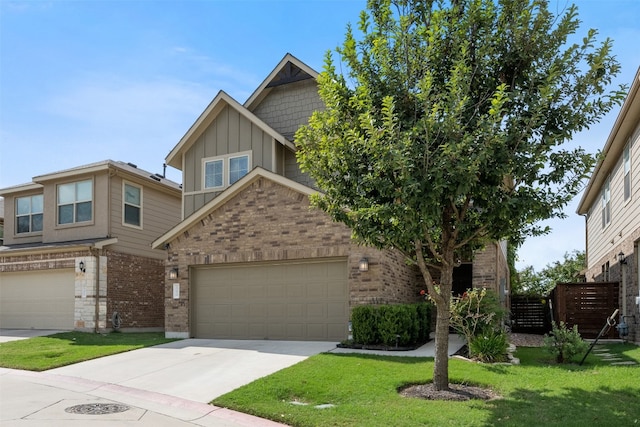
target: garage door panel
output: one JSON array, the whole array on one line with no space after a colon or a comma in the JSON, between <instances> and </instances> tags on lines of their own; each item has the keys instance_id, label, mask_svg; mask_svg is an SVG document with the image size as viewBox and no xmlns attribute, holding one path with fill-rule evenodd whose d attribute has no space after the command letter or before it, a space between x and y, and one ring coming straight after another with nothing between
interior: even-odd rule
<instances>
[{"instance_id":1,"label":"garage door panel","mask_svg":"<svg viewBox=\"0 0 640 427\"><path fill-rule=\"evenodd\" d=\"M220 267L203 267L194 269L192 285L192 309L194 336L206 338L317 340L341 340L346 338L348 319L348 300L346 259L322 261L281 263L277 264L257 263ZM210 309L216 300L233 306L229 314L218 307ZM215 325L207 329L206 324ZM211 320L200 321L203 317Z\"/></svg>"},{"instance_id":2,"label":"garage door panel","mask_svg":"<svg viewBox=\"0 0 640 427\"><path fill-rule=\"evenodd\" d=\"M75 297L75 275L73 269L57 269L26 272L6 273L0 273L0 327L26 329L73 329L74 325Z\"/></svg>"}]
</instances>

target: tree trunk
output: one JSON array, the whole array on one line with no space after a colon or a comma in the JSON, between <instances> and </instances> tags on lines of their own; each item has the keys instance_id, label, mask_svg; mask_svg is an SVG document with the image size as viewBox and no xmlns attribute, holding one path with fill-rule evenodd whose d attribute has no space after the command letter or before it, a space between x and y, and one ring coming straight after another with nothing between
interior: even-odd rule
<instances>
[{"instance_id":1,"label":"tree trunk","mask_svg":"<svg viewBox=\"0 0 640 427\"><path fill-rule=\"evenodd\" d=\"M451 283L451 279L447 285L443 277L441 277L440 291L443 298L436 303L437 314L435 334L435 359L433 385L436 390L447 390L449 387L448 364L448 341L449 335L450 313ZM444 277L445 272L443 268L442 273Z\"/></svg>"}]
</instances>

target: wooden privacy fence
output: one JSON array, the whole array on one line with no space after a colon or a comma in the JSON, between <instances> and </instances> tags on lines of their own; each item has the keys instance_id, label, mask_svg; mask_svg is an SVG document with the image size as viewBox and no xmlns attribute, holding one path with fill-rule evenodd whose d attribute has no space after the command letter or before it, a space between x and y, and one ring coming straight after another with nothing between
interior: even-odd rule
<instances>
[{"instance_id":1,"label":"wooden privacy fence","mask_svg":"<svg viewBox=\"0 0 640 427\"><path fill-rule=\"evenodd\" d=\"M596 338L605 324L607 318L618 308L619 288L619 282L585 282L581 283L558 283L550 295L552 318L557 323L564 321L569 328L578 325L578 330L583 338ZM610 328L609 333L601 338L617 338L617 332L616 328Z\"/></svg>"},{"instance_id":2,"label":"wooden privacy fence","mask_svg":"<svg viewBox=\"0 0 640 427\"><path fill-rule=\"evenodd\" d=\"M549 309L548 298L540 296L530 296L512 295L511 300L511 329L513 332L537 334L543 334L551 331L551 314Z\"/></svg>"}]
</instances>

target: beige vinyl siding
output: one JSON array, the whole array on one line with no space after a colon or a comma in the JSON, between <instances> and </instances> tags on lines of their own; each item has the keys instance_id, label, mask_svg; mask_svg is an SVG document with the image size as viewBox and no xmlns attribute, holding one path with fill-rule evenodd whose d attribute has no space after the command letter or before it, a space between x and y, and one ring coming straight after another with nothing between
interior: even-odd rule
<instances>
[{"instance_id":1,"label":"beige vinyl siding","mask_svg":"<svg viewBox=\"0 0 640 427\"><path fill-rule=\"evenodd\" d=\"M184 193L184 219L219 194L219 191L203 190L202 186L203 176L203 159L243 152L251 151L251 161L250 170L258 166L273 172L274 158L273 144L279 144L270 136L244 116L234 109L226 106L220 112L216 118L211 124L198 138L185 154L184 177L183 189Z\"/></svg>"},{"instance_id":2,"label":"beige vinyl siding","mask_svg":"<svg viewBox=\"0 0 640 427\"><path fill-rule=\"evenodd\" d=\"M615 255L620 251L619 242L623 240L635 230L640 227L640 127L639 125L630 140L631 146L631 197L625 202L624 197L624 171L621 154L610 176L611 208L611 222L603 231L602 226L601 197L600 192L590 209L587 224L588 269L603 265L607 260L612 263L617 262Z\"/></svg>"},{"instance_id":3,"label":"beige vinyl siding","mask_svg":"<svg viewBox=\"0 0 640 427\"><path fill-rule=\"evenodd\" d=\"M164 251L151 249L151 242L177 224L180 220L180 200L179 193L173 194L158 190L150 186L145 186L138 182L131 180L124 181L142 188L142 228L128 226L123 224L123 179L118 176L112 178L111 185L111 231L110 236L119 239L112 249L122 252L137 255L162 259L167 256Z\"/></svg>"}]
</instances>

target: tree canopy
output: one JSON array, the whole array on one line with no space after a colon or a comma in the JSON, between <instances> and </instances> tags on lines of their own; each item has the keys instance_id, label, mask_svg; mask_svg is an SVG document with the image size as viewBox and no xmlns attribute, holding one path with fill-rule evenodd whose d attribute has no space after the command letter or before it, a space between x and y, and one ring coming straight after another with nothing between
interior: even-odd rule
<instances>
[{"instance_id":1,"label":"tree canopy","mask_svg":"<svg viewBox=\"0 0 640 427\"><path fill-rule=\"evenodd\" d=\"M346 74L339 72L330 51L326 54L324 71L319 76L319 93L327 108L313 114L308 124L296 132L300 168L311 175L322 192L312 203L351 228L355 238L368 246L397 249L418 266L437 307L435 387L441 389L448 387L446 343L453 267L461 260L466 260L489 240L508 239L515 242L545 232L538 221L563 216L562 209L578 191L594 163L594 155L566 144L576 132L586 129L621 100L625 90L606 91L620 67L611 52L612 40L596 43L597 30L589 30L577 44L568 42L579 26L576 6L570 6L557 17L550 11L546 0L370 0L360 17L358 38L350 25L343 44L337 50ZM433 269L439 270L439 277L433 277Z\"/></svg>"},{"instance_id":2,"label":"tree canopy","mask_svg":"<svg viewBox=\"0 0 640 427\"><path fill-rule=\"evenodd\" d=\"M554 288L557 283L573 283L583 281L581 274L586 266L586 256L585 251L574 250L574 251L565 253L561 261L557 260L546 265L540 272L536 272L532 266L527 266L518 272L516 282L512 284L512 294L546 296Z\"/></svg>"}]
</instances>

